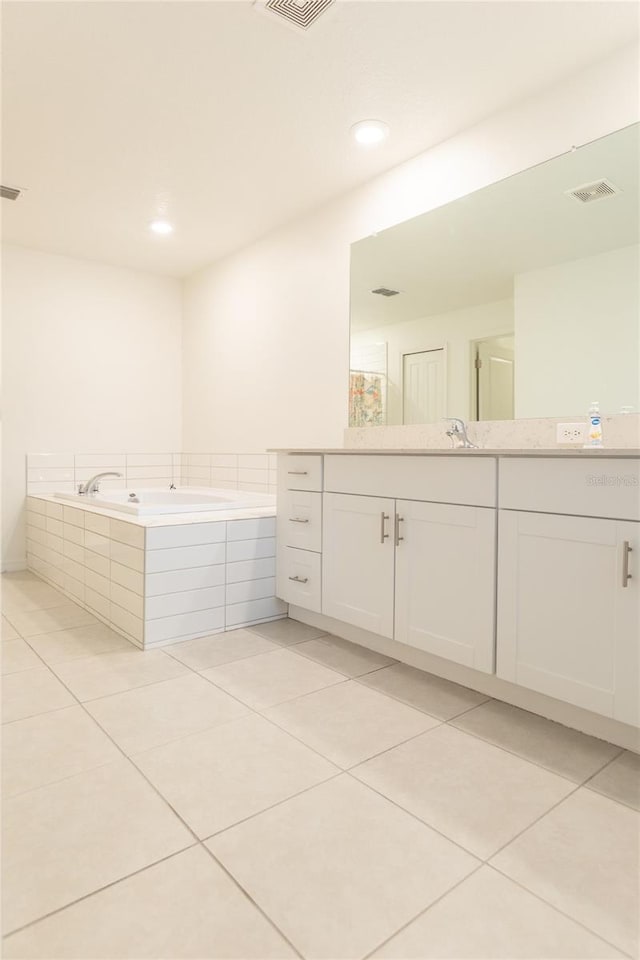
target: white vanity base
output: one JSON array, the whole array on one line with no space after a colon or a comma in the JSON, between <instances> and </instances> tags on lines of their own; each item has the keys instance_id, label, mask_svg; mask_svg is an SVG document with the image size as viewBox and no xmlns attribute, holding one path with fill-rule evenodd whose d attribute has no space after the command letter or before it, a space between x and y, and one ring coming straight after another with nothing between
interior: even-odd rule
<instances>
[{"instance_id":1,"label":"white vanity base","mask_svg":"<svg viewBox=\"0 0 640 960\"><path fill-rule=\"evenodd\" d=\"M416 668L544 717L568 727L617 745L636 753L640 752L640 734L636 727L605 717L501 679L494 675L478 671L380 636L343 622L290 604L289 617L384 655L391 657Z\"/></svg>"}]
</instances>

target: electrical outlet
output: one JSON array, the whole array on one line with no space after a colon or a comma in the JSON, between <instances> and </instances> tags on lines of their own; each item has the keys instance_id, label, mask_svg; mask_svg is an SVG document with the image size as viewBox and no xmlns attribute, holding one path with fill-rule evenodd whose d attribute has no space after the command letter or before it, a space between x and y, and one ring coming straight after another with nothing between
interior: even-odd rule
<instances>
[{"instance_id":1,"label":"electrical outlet","mask_svg":"<svg viewBox=\"0 0 640 960\"><path fill-rule=\"evenodd\" d=\"M581 422L574 422L572 423L561 423L557 424L557 429L556 442L559 444L582 444L585 442L586 430L586 424Z\"/></svg>"}]
</instances>

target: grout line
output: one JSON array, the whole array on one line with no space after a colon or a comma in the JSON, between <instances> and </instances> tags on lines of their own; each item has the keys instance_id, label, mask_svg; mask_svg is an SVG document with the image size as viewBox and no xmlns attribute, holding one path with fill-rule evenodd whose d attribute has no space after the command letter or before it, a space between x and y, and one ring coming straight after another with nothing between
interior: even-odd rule
<instances>
[{"instance_id":1,"label":"grout line","mask_svg":"<svg viewBox=\"0 0 640 960\"><path fill-rule=\"evenodd\" d=\"M485 699L461 711L460 713L446 719L436 715L417 705L394 694L370 685L361 681L362 677L369 676L369 673L360 677L353 678L355 682L359 682L363 686L395 701L434 718L442 722L449 722L449 720L453 720L493 699L489 695ZM400 661L385 666L371 672L374 673L380 672L383 670L390 669L398 664L408 666ZM443 679L434 674L431 674L426 671L420 671L430 677L434 677L437 679ZM445 680L446 683L451 683L457 686L461 686L452 681ZM471 688L462 687L466 690Z\"/></svg>"},{"instance_id":2,"label":"grout line","mask_svg":"<svg viewBox=\"0 0 640 960\"><path fill-rule=\"evenodd\" d=\"M234 876L222 861L218 859L205 843L201 843L202 847L242 893L246 898L260 913L265 918L269 924L282 938L291 948L295 953L302 960L303 955L294 944L281 929L277 926L275 922L241 884L238 879Z\"/></svg>"},{"instance_id":3,"label":"grout line","mask_svg":"<svg viewBox=\"0 0 640 960\"><path fill-rule=\"evenodd\" d=\"M491 863L488 862L483 865L492 870L502 877L510 881L527 893L554 910L557 913L566 918L590 934L596 937L631 960L635 958L617 945L607 939L600 933L586 926L584 923L567 913L556 905L535 891L527 887L517 879L507 874Z\"/></svg>"},{"instance_id":4,"label":"grout line","mask_svg":"<svg viewBox=\"0 0 640 960\"><path fill-rule=\"evenodd\" d=\"M384 940L379 943L370 951L365 956L362 960L369 960L375 953L414 923L418 919L465 882L485 865L481 862L472 870L462 878L441 894L437 898L416 914Z\"/></svg>"},{"instance_id":5,"label":"grout line","mask_svg":"<svg viewBox=\"0 0 640 960\"><path fill-rule=\"evenodd\" d=\"M9 937L19 933L45 920L103 892L104 891L147 870L174 857L178 856L186 851L200 846L199 841L165 856L134 871L122 877L110 882L47 913L19 927L3 933L3 940Z\"/></svg>"}]
</instances>

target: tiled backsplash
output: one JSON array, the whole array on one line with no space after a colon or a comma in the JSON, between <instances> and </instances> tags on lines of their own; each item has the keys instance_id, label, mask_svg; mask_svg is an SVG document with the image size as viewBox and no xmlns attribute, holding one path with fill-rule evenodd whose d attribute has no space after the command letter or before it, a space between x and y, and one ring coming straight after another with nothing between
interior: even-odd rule
<instances>
[{"instance_id":1,"label":"tiled backsplash","mask_svg":"<svg viewBox=\"0 0 640 960\"><path fill-rule=\"evenodd\" d=\"M33 495L56 492L74 492L79 484L98 472L111 471L121 473L123 478L109 478L101 481L101 489L128 489L133 486L146 487L164 487L173 482L177 485L214 487L263 493L276 493L276 457L272 454L221 453L217 454L165 453L144 454L108 452L103 454L59 453L27 455L27 493Z\"/></svg>"}]
</instances>

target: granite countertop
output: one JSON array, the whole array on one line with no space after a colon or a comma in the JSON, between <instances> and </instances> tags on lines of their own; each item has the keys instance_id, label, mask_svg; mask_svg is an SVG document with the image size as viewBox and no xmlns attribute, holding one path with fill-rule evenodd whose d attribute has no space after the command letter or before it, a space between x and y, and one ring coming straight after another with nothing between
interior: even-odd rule
<instances>
[{"instance_id":1,"label":"granite countertop","mask_svg":"<svg viewBox=\"0 0 640 960\"><path fill-rule=\"evenodd\" d=\"M276 516L276 495L264 495L261 499L271 499L274 503L267 505L224 510L200 511L190 513L162 514L137 516L127 512L109 509L87 501L80 503L55 496L55 494L28 494L29 497L84 511L101 515L106 517L146 528L154 527L253 519ZM198 488L189 488L196 492Z\"/></svg>"},{"instance_id":2,"label":"granite countertop","mask_svg":"<svg viewBox=\"0 0 640 960\"><path fill-rule=\"evenodd\" d=\"M615 449L607 448L585 448L579 447L575 449L561 448L556 449L542 448L517 449L495 448L444 448L440 449L392 448L373 449L365 448L281 448L271 449L267 452L281 454L352 455L397 455L420 456L469 456L575 458L593 457L598 458L640 458L640 449L628 448Z\"/></svg>"}]
</instances>

